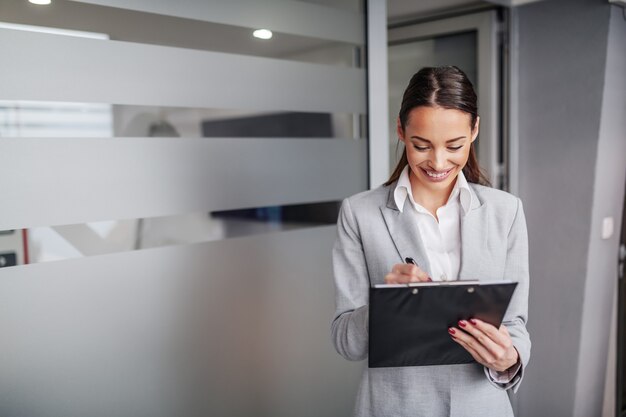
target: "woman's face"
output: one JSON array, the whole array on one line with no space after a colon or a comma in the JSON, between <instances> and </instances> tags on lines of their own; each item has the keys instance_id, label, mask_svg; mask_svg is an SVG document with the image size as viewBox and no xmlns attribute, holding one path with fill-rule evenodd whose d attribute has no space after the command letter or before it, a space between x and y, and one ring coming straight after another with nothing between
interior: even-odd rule
<instances>
[{"instance_id":1,"label":"woman's face","mask_svg":"<svg viewBox=\"0 0 626 417\"><path fill-rule=\"evenodd\" d=\"M459 110L422 106L413 109L409 114L406 126L402 127L399 118L397 128L399 137L405 144L407 157L411 172L411 181L414 188L418 185L428 191L439 192L451 189L456 178L468 161L471 144L477 137L479 121L477 118L475 129L471 129L471 115Z\"/></svg>"}]
</instances>

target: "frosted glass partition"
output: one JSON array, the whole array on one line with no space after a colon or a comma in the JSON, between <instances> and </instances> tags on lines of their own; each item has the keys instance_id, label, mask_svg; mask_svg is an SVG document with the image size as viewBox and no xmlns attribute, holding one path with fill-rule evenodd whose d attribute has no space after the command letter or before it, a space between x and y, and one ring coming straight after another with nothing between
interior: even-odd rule
<instances>
[{"instance_id":1,"label":"frosted glass partition","mask_svg":"<svg viewBox=\"0 0 626 417\"><path fill-rule=\"evenodd\" d=\"M367 73L363 63L367 52L365 5L348 10L335 2L268 0L132 0L54 1L48 6L37 6L22 0L1 0L0 21L38 27L0 28L1 75L0 80L0 190L0 417L42 417L216 416L333 417L350 415L363 364L347 362L334 351L329 336L334 308L331 263L337 206L343 198L368 188ZM274 30L274 38L267 42L251 37L257 27ZM53 244L54 250L39 251L43 241ZM47 28L73 30L71 34L52 33ZM96 33L105 39L80 37Z\"/></svg>"},{"instance_id":2,"label":"frosted glass partition","mask_svg":"<svg viewBox=\"0 0 626 417\"><path fill-rule=\"evenodd\" d=\"M191 107L241 108L263 110L339 112L365 113L365 73L363 69L338 67L189 49L45 34L0 28L0 49L3 59L3 75L0 79L1 100L43 100L141 105L161 105ZM68 55L60 51L72 51ZM41 71L44 62L45 72Z\"/></svg>"},{"instance_id":3,"label":"frosted glass partition","mask_svg":"<svg viewBox=\"0 0 626 417\"><path fill-rule=\"evenodd\" d=\"M106 220L151 217L199 211L208 211L336 200L367 188L367 143L361 140L279 139L160 138L80 139L5 138L0 140L0 167L16 175L0 176L0 187L3 191L3 200L12 202L3 206L0 222L0 230Z\"/></svg>"},{"instance_id":4,"label":"frosted glass partition","mask_svg":"<svg viewBox=\"0 0 626 417\"><path fill-rule=\"evenodd\" d=\"M334 226L316 228L216 242L93 257L84 259L0 269L0 358L0 416L110 416L214 416L333 417L350 415L361 365L347 362L335 353L328 336L334 305L329 248L336 234Z\"/></svg>"}]
</instances>

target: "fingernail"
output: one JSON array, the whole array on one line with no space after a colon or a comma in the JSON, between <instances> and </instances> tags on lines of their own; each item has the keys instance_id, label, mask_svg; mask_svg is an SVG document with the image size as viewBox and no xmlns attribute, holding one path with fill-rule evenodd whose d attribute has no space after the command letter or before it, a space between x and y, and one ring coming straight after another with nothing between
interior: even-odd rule
<instances>
[{"instance_id":1,"label":"fingernail","mask_svg":"<svg viewBox=\"0 0 626 417\"><path fill-rule=\"evenodd\" d=\"M462 328L466 327L467 323L465 321L461 320L458 322L459 326L464 327Z\"/></svg>"},{"instance_id":2,"label":"fingernail","mask_svg":"<svg viewBox=\"0 0 626 417\"><path fill-rule=\"evenodd\" d=\"M473 319L469 319L469 321L472 325L476 325L478 323Z\"/></svg>"},{"instance_id":3,"label":"fingernail","mask_svg":"<svg viewBox=\"0 0 626 417\"><path fill-rule=\"evenodd\" d=\"M448 329L449 334L454 335L456 333L455 329L451 328Z\"/></svg>"},{"instance_id":4,"label":"fingernail","mask_svg":"<svg viewBox=\"0 0 626 417\"><path fill-rule=\"evenodd\" d=\"M428 277L428 282L432 282L433 281L432 278Z\"/></svg>"}]
</instances>

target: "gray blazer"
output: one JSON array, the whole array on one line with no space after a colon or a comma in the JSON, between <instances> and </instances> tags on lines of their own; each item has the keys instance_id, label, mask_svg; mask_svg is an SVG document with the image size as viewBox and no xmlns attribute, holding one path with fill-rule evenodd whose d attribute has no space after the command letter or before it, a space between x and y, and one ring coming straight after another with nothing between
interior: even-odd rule
<instances>
[{"instance_id":1,"label":"gray blazer","mask_svg":"<svg viewBox=\"0 0 626 417\"><path fill-rule=\"evenodd\" d=\"M357 396L355 416L423 416L427 417L458 416L504 417L514 415L506 390L517 390L529 360L531 343L526 329L529 279L527 231L521 200L505 192L471 183L472 204L467 214L461 218L461 254L460 279L496 280L509 279L519 283L504 319L521 359L522 368L514 380L505 385L493 383L487 376L484 368L477 363L456 365L364 369ZM333 262L336 296L336 311L332 325L332 339L337 352L347 359L355 361L367 359L368 351L368 297L370 284L382 283L394 264L401 263L405 257L413 257L423 270L430 273L429 264L413 214L407 206L400 213L392 196L396 183L354 195L344 200L339 214L337 239L333 249Z\"/></svg>"}]
</instances>

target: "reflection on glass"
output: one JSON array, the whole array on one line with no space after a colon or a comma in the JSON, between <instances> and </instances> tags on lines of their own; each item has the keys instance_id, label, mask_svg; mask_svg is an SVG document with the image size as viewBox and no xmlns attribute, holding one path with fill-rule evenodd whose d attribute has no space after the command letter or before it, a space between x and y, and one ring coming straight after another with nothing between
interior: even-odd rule
<instances>
[{"instance_id":1,"label":"reflection on glass","mask_svg":"<svg viewBox=\"0 0 626 417\"><path fill-rule=\"evenodd\" d=\"M362 127L362 116L349 113L264 112L228 109L200 109L186 108L113 105L114 137L133 137L156 136L152 133L156 126L162 126L158 129L160 136L203 137L259 137L322 138L362 138L365 133Z\"/></svg>"},{"instance_id":2,"label":"reflection on glass","mask_svg":"<svg viewBox=\"0 0 626 417\"><path fill-rule=\"evenodd\" d=\"M77 258L151 248L219 240L296 229L335 224L340 203L334 202L253 208L205 213L192 213L181 215L139 219L114 220L79 224L32 228L24 233L0 233L0 255L2 266L7 267L27 263L35 263ZM29 259L22 254L27 253Z\"/></svg>"},{"instance_id":3,"label":"reflection on glass","mask_svg":"<svg viewBox=\"0 0 626 417\"><path fill-rule=\"evenodd\" d=\"M364 116L345 113L266 112L225 109L212 109L119 105L87 103L29 101L0 101L0 137L66 138L141 137L276 137L307 138L362 138L366 133L364 127Z\"/></svg>"},{"instance_id":4,"label":"reflection on glass","mask_svg":"<svg viewBox=\"0 0 626 417\"><path fill-rule=\"evenodd\" d=\"M25 232L21 230L5 230L0 232L0 268L12 267L24 263L28 261L28 254L25 245Z\"/></svg>"},{"instance_id":5,"label":"reflection on glass","mask_svg":"<svg viewBox=\"0 0 626 417\"><path fill-rule=\"evenodd\" d=\"M113 121L112 106L108 104L26 101L0 101L0 137L111 137L113 133Z\"/></svg>"}]
</instances>

